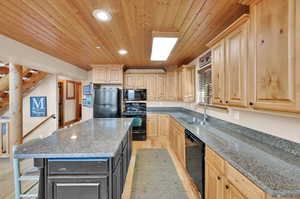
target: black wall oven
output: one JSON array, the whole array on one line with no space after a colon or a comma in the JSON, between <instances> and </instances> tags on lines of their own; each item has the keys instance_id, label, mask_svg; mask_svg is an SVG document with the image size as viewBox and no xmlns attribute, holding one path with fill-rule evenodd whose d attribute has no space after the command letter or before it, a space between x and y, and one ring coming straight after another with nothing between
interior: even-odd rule
<instances>
[{"instance_id":1,"label":"black wall oven","mask_svg":"<svg viewBox=\"0 0 300 199\"><path fill-rule=\"evenodd\" d=\"M124 89L123 92L123 100L126 101L146 101L147 99L147 93L146 89Z\"/></svg>"},{"instance_id":2,"label":"black wall oven","mask_svg":"<svg viewBox=\"0 0 300 199\"><path fill-rule=\"evenodd\" d=\"M146 107L146 103L134 102L127 103L129 102L125 103L125 111L122 113L122 117L133 118L132 127L132 136L133 140L137 140L141 141L146 140L146 126L147 118Z\"/></svg>"},{"instance_id":3,"label":"black wall oven","mask_svg":"<svg viewBox=\"0 0 300 199\"><path fill-rule=\"evenodd\" d=\"M186 167L188 172L192 178L194 183L195 183L200 193L202 198L205 198L205 143L203 142L188 130L186 128L185 133L186 154Z\"/></svg>"}]
</instances>

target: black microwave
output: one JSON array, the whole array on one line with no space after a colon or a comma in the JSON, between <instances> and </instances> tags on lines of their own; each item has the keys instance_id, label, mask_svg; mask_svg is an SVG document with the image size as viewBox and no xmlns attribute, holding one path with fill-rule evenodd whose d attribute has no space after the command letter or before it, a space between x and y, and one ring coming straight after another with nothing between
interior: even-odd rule
<instances>
[{"instance_id":1,"label":"black microwave","mask_svg":"<svg viewBox=\"0 0 300 199\"><path fill-rule=\"evenodd\" d=\"M123 92L123 100L126 101L146 101L147 99L147 90L145 89L124 89Z\"/></svg>"}]
</instances>

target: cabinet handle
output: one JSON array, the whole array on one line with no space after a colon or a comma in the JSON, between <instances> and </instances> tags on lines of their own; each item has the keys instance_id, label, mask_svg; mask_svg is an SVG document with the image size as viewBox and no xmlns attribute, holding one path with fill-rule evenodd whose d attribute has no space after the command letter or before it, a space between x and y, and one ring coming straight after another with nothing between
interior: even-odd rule
<instances>
[{"instance_id":1,"label":"cabinet handle","mask_svg":"<svg viewBox=\"0 0 300 199\"><path fill-rule=\"evenodd\" d=\"M230 102L228 101L224 102L228 104Z\"/></svg>"},{"instance_id":2,"label":"cabinet handle","mask_svg":"<svg viewBox=\"0 0 300 199\"><path fill-rule=\"evenodd\" d=\"M221 180L221 177L219 176L216 178L219 180Z\"/></svg>"},{"instance_id":3,"label":"cabinet handle","mask_svg":"<svg viewBox=\"0 0 300 199\"><path fill-rule=\"evenodd\" d=\"M220 100L220 104L221 103L224 101Z\"/></svg>"},{"instance_id":4,"label":"cabinet handle","mask_svg":"<svg viewBox=\"0 0 300 199\"><path fill-rule=\"evenodd\" d=\"M228 189L229 189L229 185L225 185L225 188Z\"/></svg>"},{"instance_id":5,"label":"cabinet handle","mask_svg":"<svg viewBox=\"0 0 300 199\"><path fill-rule=\"evenodd\" d=\"M252 102L250 102L249 105L252 106L255 104Z\"/></svg>"}]
</instances>

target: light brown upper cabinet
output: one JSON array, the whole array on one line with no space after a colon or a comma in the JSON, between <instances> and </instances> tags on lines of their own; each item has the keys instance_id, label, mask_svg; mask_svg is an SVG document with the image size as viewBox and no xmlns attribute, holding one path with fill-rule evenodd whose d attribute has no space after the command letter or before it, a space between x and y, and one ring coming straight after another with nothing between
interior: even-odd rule
<instances>
[{"instance_id":1,"label":"light brown upper cabinet","mask_svg":"<svg viewBox=\"0 0 300 199\"><path fill-rule=\"evenodd\" d=\"M157 88L156 92L156 100L161 101L162 101L166 99L166 75L164 74L158 74L157 76L156 85L157 83L156 88Z\"/></svg>"},{"instance_id":2,"label":"light brown upper cabinet","mask_svg":"<svg viewBox=\"0 0 300 199\"><path fill-rule=\"evenodd\" d=\"M147 89L147 101L154 101L161 100L159 101L165 100L166 96L166 74L164 73L160 74L154 73L125 73L124 77L125 81L124 86L125 88L138 89Z\"/></svg>"},{"instance_id":3,"label":"light brown upper cabinet","mask_svg":"<svg viewBox=\"0 0 300 199\"><path fill-rule=\"evenodd\" d=\"M137 83L137 79L138 77L136 75L128 74L124 76L124 87L127 88L133 89L135 88L137 84L136 81Z\"/></svg>"},{"instance_id":4,"label":"light brown upper cabinet","mask_svg":"<svg viewBox=\"0 0 300 199\"><path fill-rule=\"evenodd\" d=\"M226 82L225 84L226 88L225 95L225 103L229 105L237 106L246 107L248 103L247 100L247 85L248 53L248 33L249 21L247 21L240 26L234 31L228 35L225 39L225 55L226 53L225 62L225 78Z\"/></svg>"},{"instance_id":5,"label":"light brown upper cabinet","mask_svg":"<svg viewBox=\"0 0 300 199\"><path fill-rule=\"evenodd\" d=\"M250 71L249 75L250 83L249 89L251 89L250 104L254 109L260 109L287 112L300 113L300 59L299 55L300 51L300 38L299 34L300 30L300 2L296 0L272 1L274 0L264 0L250 7L251 16L250 59Z\"/></svg>"},{"instance_id":6,"label":"light brown upper cabinet","mask_svg":"<svg viewBox=\"0 0 300 199\"><path fill-rule=\"evenodd\" d=\"M224 39L213 46L211 50L212 50L212 103L215 104L223 104L225 100L225 54Z\"/></svg>"},{"instance_id":7,"label":"light brown upper cabinet","mask_svg":"<svg viewBox=\"0 0 300 199\"><path fill-rule=\"evenodd\" d=\"M214 104L236 106L243 107L247 107L247 86L248 52L248 39L249 15L245 14L236 21L226 29L222 32L214 39L208 44L212 51L212 81L213 85L212 89L213 94L213 98L212 100Z\"/></svg>"},{"instance_id":8,"label":"light brown upper cabinet","mask_svg":"<svg viewBox=\"0 0 300 199\"><path fill-rule=\"evenodd\" d=\"M178 93L178 99L179 101L190 102L194 102L195 100L195 66L193 65L182 65L178 70L178 87L177 85Z\"/></svg>"},{"instance_id":9,"label":"light brown upper cabinet","mask_svg":"<svg viewBox=\"0 0 300 199\"><path fill-rule=\"evenodd\" d=\"M153 74L146 74L148 75L144 75L143 78L145 86L145 87L147 90L147 100L149 101L153 101L157 100L157 90L158 86L157 81L157 76Z\"/></svg>"},{"instance_id":10,"label":"light brown upper cabinet","mask_svg":"<svg viewBox=\"0 0 300 199\"><path fill-rule=\"evenodd\" d=\"M92 71L93 83L104 84L123 84L123 65L92 65Z\"/></svg>"},{"instance_id":11,"label":"light brown upper cabinet","mask_svg":"<svg viewBox=\"0 0 300 199\"><path fill-rule=\"evenodd\" d=\"M168 71L166 75L166 100L172 101L176 101L177 99L178 92L177 77L177 71L175 70L173 71Z\"/></svg>"}]
</instances>

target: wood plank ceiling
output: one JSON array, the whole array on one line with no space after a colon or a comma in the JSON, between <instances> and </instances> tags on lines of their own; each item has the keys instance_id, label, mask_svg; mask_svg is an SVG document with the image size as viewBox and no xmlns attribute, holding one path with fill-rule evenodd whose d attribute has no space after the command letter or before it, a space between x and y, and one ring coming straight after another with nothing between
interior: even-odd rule
<instances>
[{"instance_id":1,"label":"wood plank ceiling","mask_svg":"<svg viewBox=\"0 0 300 199\"><path fill-rule=\"evenodd\" d=\"M205 45L211 39L223 30L236 19L247 11L246 7L238 3L239 0L41 0L0 0L0 33L48 54L88 70L90 64L125 64L130 67L147 67L177 65L186 63L196 57L207 49ZM167 62L151 62L150 57L152 41L151 35L152 31L177 31L181 34L178 42ZM96 21L92 14L93 9L106 9L112 13L112 22L102 22ZM119 49L128 49L128 54L124 56L118 54ZM97 50L95 46L103 46Z\"/></svg>"}]
</instances>

